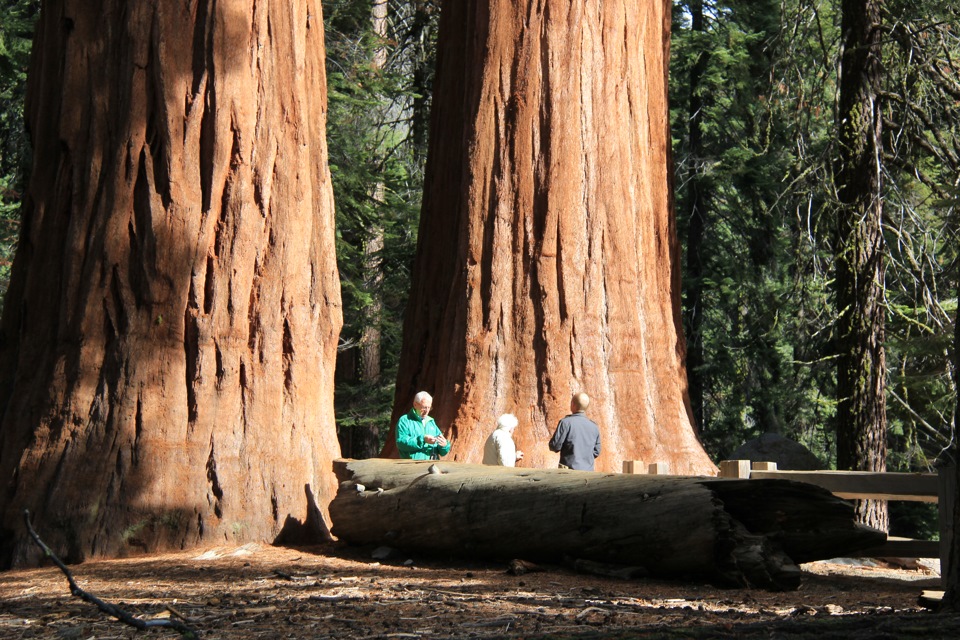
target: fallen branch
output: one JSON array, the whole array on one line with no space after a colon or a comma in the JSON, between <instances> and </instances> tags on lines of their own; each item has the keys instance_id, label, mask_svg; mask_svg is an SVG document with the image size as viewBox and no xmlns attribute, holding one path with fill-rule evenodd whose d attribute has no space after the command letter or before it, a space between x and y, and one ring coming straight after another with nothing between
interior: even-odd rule
<instances>
[{"instance_id":1,"label":"fallen branch","mask_svg":"<svg viewBox=\"0 0 960 640\"><path fill-rule=\"evenodd\" d=\"M327 602L335 603L351 601L366 600L365 596L339 595L312 595L307 598L311 601L328 603Z\"/></svg>"},{"instance_id":2,"label":"fallen branch","mask_svg":"<svg viewBox=\"0 0 960 640\"><path fill-rule=\"evenodd\" d=\"M594 606L589 606L578 613L575 617L577 620L581 620L586 617L592 614L600 614L606 617L610 615L610 611Z\"/></svg>"},{"instance_id":3,"label":"fallen branch","mask_svg":"<svg viewBox=\"0 0 960 640\"><path fill-rule=\"evenodd\" d=\"M514 615L505 615L493 619L477 621L478 622L461 623L461 626L466 627L478 628L483 627L499 627L508 626L514 623L518 620L518 617Z\"/></svg>"},{"instance_id":4,"label":"fallen branch","mask_svg":"<svg viewBox=\"0 0 960 640\"><path fill-rule=\"evenodd\" d=\"M129 625L141 630L153 628L170 628L180 633L182 637L195 640L199 637L199 633L190 627L176 620L168 619L145 620L134 616L113 604L105 602L97 597L81 589L66 566L38 535L31 524L29 510L25 509L24 514L25 524L32 539L49 559L56 565L67 578L71 594L98 607L101 611Z\"/></svg>"}]
</instances>

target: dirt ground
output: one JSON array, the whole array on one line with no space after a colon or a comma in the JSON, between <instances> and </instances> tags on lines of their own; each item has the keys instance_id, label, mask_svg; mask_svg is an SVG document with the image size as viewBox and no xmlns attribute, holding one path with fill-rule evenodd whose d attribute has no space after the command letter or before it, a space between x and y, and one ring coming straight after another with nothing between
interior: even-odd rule
<instances>
[{"instance_id":1,"label":"dirt ground","mask_svg":"<svg viewBox=\"0 0 960 640\"><path fill-rule=\"evenodd\" d=\"M516 576L503 564L429 560L401 555L381 561L372 560L371 550L334 545L298 549L248 545L119 560L90 562L70 567L80 588L147 619L174 615L188 621L202 637L246 640L274 638L402 639L457 638L814 638L955 638L960 636L960 618L928 612L917 603L923 589L940 589L935 567L874 567L828 561L803 565L804 579L799 591L782 593L748 589L719 589L705 584L644 578L627 580L577 573L567 567L547 566ZM0 638L102 639L179 637L170 629L137 630L100 613L96 607L70 595L64 574L52 567L0 573Z\"/></svg>"}]
</instances>

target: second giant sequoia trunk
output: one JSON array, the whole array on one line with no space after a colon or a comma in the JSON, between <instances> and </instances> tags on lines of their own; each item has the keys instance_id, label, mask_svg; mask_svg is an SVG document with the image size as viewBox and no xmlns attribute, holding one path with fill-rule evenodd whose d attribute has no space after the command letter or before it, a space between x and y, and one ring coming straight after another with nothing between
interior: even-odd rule
<instances>
[{"instance_id":1,"label":"second giant sequoia trunk","mask_svg":"<svg viewBox=\"0 0 960 640\"><path fill-rule=\"evenodd\" d=\"M426 554L511 559L557 560L566 557L643 567L657 576L676 577L695 575L728 584L746 584L775 589L797 588L801 574L795 563L834 557L879 544L885 539L884 533L856 524L851 505L814 485L778 480L726 480L713 478L590 473L566 470L541 470L393 460L335 461L340 489L330 508L334 533L342 540L364 544L382 544Z\"/></svg>"},{"instance_id":2,"label":"second giant sequoia trunk","mask_svg":"<svg viewBox=\"0 0 960 640\"><path fill-rule=\"evenodd\" d=\"M597 463L598 470L619 470L624 458L665 462L680 473L706 473L715 470L695 436L688 399L679 308L678 249L673 217L666 80L671 3L667 0L545 3L457 0L443 4L426 189L398 377L394 419L409 408L416 390L434 394L434 416L453 441L452 459L479 463L484 442L500 413L513 412L521 419L515 437L530 467L556 466L557 458L546 446L557 421L569 411L571 393L585 391L594 399L588 414L600 425L604 450ZM389 438L385 454L396 452Z\"/></svg>"},{"instance_id":3,"label":"second giant sequoia trunk","mask_svg":"<svg viewBox=\"0 0 960 640\"><path fill-rule=\"evenodd\" d=\"M336 486L329 463L339 452L334 428L332 371L341 316L334 247L332 194L326 164L324 43L320 0L234 0L218 2L48 0L43 3L31 71L27 110L35 155L22 232L4 312L0 352L3 416L0 432L0 546L5 564L26 562L37 549L24 537L21 509L29 507L43 536L65 560L209 543L273 540L285 531L315 538L326 533L321 511Z\"/></svg>"}]
</instances>

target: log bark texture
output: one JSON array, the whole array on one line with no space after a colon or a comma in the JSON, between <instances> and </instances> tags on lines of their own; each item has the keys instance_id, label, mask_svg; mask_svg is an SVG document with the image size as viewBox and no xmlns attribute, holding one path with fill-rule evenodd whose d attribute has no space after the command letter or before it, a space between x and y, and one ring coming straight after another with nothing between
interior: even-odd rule
<instances>
[{"instance_id":1,"label":"log bark texture","mask_svg":"<svg viewBox=\"0 0 960 640\"><path fill-rule=\"evenodd\" d=\"M128 1L46 0L37 27L26 112L35 155L22 229L0 335L0 400L4 409L0 435L0 548L5 564L27 562L35 549L23 537L21 508L29 507L44 538L66 560L213 543L271 540L291 532L324 535L322 512L336 486L329 464L339 453L333 419L333 365L341 315L325 137L326 94L321 0Z\"/></svg>"},{"instance_id":2,"label":"log bark texture","mask_svg":"<svg viewBox=\"0 0 960 640\"><path fill-rule=\"evenodd\" d=\"M555 561L566 556L600 562L643 567L655 575L670 577L699 576L725 584L750 585L774 589L796 589L801 575L796 563L839 556L883 541L886 534L855 523L852 506L814 485L778 480L731 480L703 477L653 476L560 470L516 469L456 463L377 460L341 460L334 463L341 486L330 508L334 534L342 540L359 544L381 544L429 555Z\"/></svg>"},{"instance_id":3,"label":"log bark texture","mask_svg":"<svg viewBox=\"0 0 960 640\"><path fill-rule=\"evenodd\" d=\"M392 421L410 409L414 393L423 389L434 395L433 416L453 441L452 460L479 463L485 440L500 413L514 412L521 422L514 436L530 467L556 467L558 458L546 445L558 421L569 411L571 393L585 391L594 399L588 414L600 425L604 450L597 462L597 470L618 471L623 460L660 461L679 473L715 473L715 468L698 442L692 423L684 364L685 348L680 322L679 254L671 200L670 140L666 84L671 3L667 0L545 3L455 0L443 4L426 185ZM383 454L397 455L391 434Z\"/></svg>"}]
</instances>

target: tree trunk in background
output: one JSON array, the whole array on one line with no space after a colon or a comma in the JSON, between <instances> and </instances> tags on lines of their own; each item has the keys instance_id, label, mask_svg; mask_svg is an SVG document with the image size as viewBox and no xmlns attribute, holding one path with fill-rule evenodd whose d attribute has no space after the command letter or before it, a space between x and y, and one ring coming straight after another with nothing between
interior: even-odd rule
<instances>
[{"instance_id":1,"label":"tree trunk in background","mask_svg":"<svg viewBox=\"0 0 960 640\"><path fill-rule=\"evenodd\" d=\"M67 560L195 545L277 539L314 539L327 533L322 511L336 489L330 461L339 455L333 419L333 367L341 314L325 136L326 93L322 15L320 0L194 2L45 1L36 36L27 111L35 154L23 228L3 320L0 365L4 414L0 435L4 564L28 562L35 551L23 534L21 508L30 508L39 533Z\"/></svg>"},{"instance_id":2,"label":"tree trunk in background","mask_svg":"<svg viewBox=\"0 0 960 640\"><path fill-rule=\"evenodd\" d=\"M363 242L364 264L364 287L370 298L370 302L363 310L364 322L360 343L360 378L364 383L377 384L381 376L381 354L382 288L383 278L381 255L384 245L384 230L378 219L373 219L366 230L367 235ZM370 64L374 71L380 71L385 68L387 60L387 27L388 5L387 0L374 0L371 12L371 21L372 31L380 39ZM371 191L371 199L382 207L385 200L385 184L381 181L374 185Z\"/></svg>"},{"instance_id":3,"label":"tree trunk in background","mask_svg":"<svg viewBox=\"0 0 960 640\"><path fill-rule=\"evenodd\" d=\"M381 347L382 335L381 326L383 305L381 292L383 280L381 254L384 244L383 228L378 224L373 222L367 230L370 235L364 240L364 285L370 297L370 302L363 308L364 324L359 346L360 356L360 367L359 376L362 382L370 384L378 384L381 377ZM381 183L375 187L373 198L383 200L383 184Z\"/></svg>"},{"instance_id":4,"label":"tree trunk in background","mask_svg":"<svg viewBox=\"0 0 960 640\"><path fill-rule=\"evenodd\" d=\"M953 470L952 477L946 482L953 482L953 494L954 498L951 510L946 515L953 527L948 549L946 566L941 566L941 574L944 578L943 582L944 592L941 607L944 611L960 612L960 534L960 501L955 498L960 495L960 461L957 457L958 448L954 439L953 454ZM960 319L955 315L953 376L956 381L960 376ZM954 434L957 433L958 416L960 416L960 394L956 396L957 410L954 414ZM339 478L342 473L341 465L338 461L335 465ZM956 293L960 297L960 278L955 286Z\"/></svg>"},{"instance_id":5,"label":"tree trunk in background","mask_svg":"<svg viewBox=\"0 0 960 640\"><path fill-rule=\"evenodd\" d=\"M410 123L414 154L417 166L422 168L428 147L429 121L429 112L433 87L433 76L435 66L433 57L436 53L431 41L431 34L437 22L436 13L438 0L413 0L413 18L411 36L414 51L411 87L414 96Z\"/></svg>"},{"instance_id":6,"label":"tree trunk in background","mask_svg":"<svg viewBox=\"0 0 960 640\"><path fill-rule=\"evenodd\" d=\"M839 99L839 156L835 179L839 202L836 247L836 281L837 307L840 311L837 330L838 360L837 465L841 470L885 471L886 437L884 329L885 324L881 184L881 113L877 100L881 70L880 0L844 0L842 4L843 49ZM887 504L882 501L859 501L857 507L858 520L862 523L885 531L888 527Z\"/></svg>"},{"instance_id":7,"label":"tree trunk in background","mask_svg":"<svg viewBox=\"0 0 960 640\"><path fill-rule=\"evenodd\" d=\"M449 459L476 463L499 414L512 411L521 419L515 437L529 467L556 466L558 458L546 446L558 420L569 411L571 393L584 390L594 399L588 413L601 427L603 447L597 470L619 471L624 458L666 462L678 473L713 473L715 469L694 434L687 393L679 302L679 256L672 209L666 81L671 3L627 0L520 5L503 0L488 2L456 0L443 4L427 178L395 399L394 418L410 408L414 392L423 389L434 394L433 415L454 443ZM396 453L392 436L384 453Z\"/></svg>"},{"instance_id":8,"label":"tree trunk in background","mask_svg":"<svg viewBox=\"0 0 960 640\"><path fill-rule=\"evenodd\" d=\"M690 177L687 183L687 203L689 211L689 221L687 235L687 266L686 335L688 342L687 372L689 381L690 395L695 427L702 429L706 428L704 417L704 382L701 368L704 364L703 333L703 243L706 224L707 202L707 182L703 175L705 164L702 132L704 100L702 94L701 81L709 59L709 51L701 50L690 70L689 79L690 96L688 109L689 125L689 153L692 166ZM700 34L704 32L703 1L694 0L689 3L691 18L691 29Z\"/></svg>"}]
</instances>

